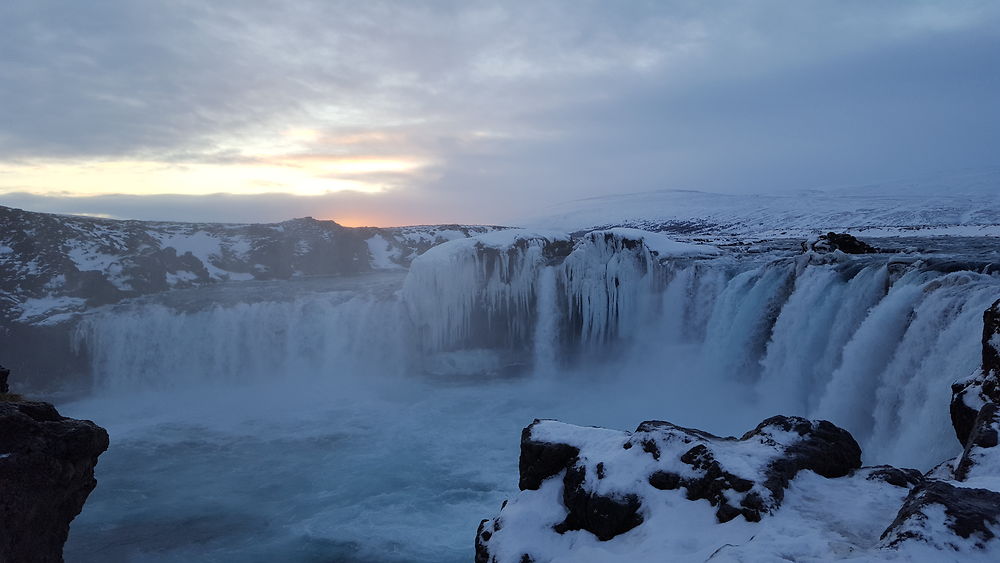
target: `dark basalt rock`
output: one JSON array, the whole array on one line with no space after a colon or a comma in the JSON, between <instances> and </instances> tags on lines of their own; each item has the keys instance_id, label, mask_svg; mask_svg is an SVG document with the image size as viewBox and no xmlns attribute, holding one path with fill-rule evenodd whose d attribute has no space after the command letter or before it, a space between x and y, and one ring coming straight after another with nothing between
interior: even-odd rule
<instances>
[{"instance_id":1,"label":"dark basalt rock","mask_svg":"<svg viewBox=\"0 0 1000 563\"><path fill-rule=\"evenodd\" d=\"M849 254L868 254L881 252L880 250L862 241L851 235L844 233L840 233L828 232L828 233L802 243L802 247L803 251L825 252L832 252L837 250Z\"/></svg>"},{"instance_id":2,"label":"dark basalt rock","mask_svg":"<svg viewBox=\"0 0 1000 563\"><path fill-rule=\"evenodd\" d=\"M984 312L984 329L982 339L982 366L984 373L991 374L995 377L1000 375L1000 348L992 341L1000 336L1000 298L988 310Z\"/></svg>"},{"instance_id":3,"label":"dark basalt rock","mask_svg":"<svg viewBox=\"0 0 1000 563\"><path fill-rule=\"evenodd\" d=\"M880 481L897 487L906 488L911 488L920 484L924 481L924 475L915 469L903 468L898 468L887 465L881 465L879 466L863 467L858 473L864 474L866 479L872 481Z\"/></svg>"},{"instance_id":4,"label":"dark basalt rock","mask_svg":"<svg viewBox=\"0 0 1000 563\"><path fill-rule=\"evenodd\" d=\"M966 480L979 464L986 458L991 457L1000 458L1000 450L997 446L1000 435L1000 407L995 403L987 403L979 412L963 453L955 470L954 475L955 479L961 481Z\"/></svg>"},{"instance_id":5,"label":"dark basalt rock","mask_svg":"<svg viewBox=\"0 0 1000 563\"><path fill-rule=\"evenodd\" d=\"M985 404L990 402L1000 404L1000 350L993 343L994 339L1000 339L1000 299L984 312L984 324L982 336L982 370L965 380L952 384L952 398L950 406L951 419L957 436L962 445L966 445L980 409Z\"/></svg>"},{"instance_id":6,"label":"dark basalt rock","mask_svg":"<svg viewBox=\"0 0 1000 563\"><path fill-rule=\"evenodd\" d=\"M68 536L70 522L79 514L88 496L96 485L94 470L98 456L108 448L108 432L91 422L62 417L51 404L40 402L0 402L0 561L44 563L63 561L62 548Z\"/></svg>"},{"instance_id":7,"label":"dark basalt rock","mask_svg":"<svg viewBox=\"0 0 1000 563\"><path fill-rule=\"evenodd\" d=\"M928 480L910 492L895 519L880 537L887 547L897 547L906 541L920 541L935 544L942 548L961 549L955 542L955 536L973 540L976 546L981 548L995 537L993 530L1000 522L1000 493L984 489L957 487L939 480ZM948 529L937 529L926 513L926 509L932 506L942 506L947 517L943 525Z\"/></svg>"},{"instance_id":8,"label":"dark basalt rock","mask_svg":"<svg viewBox=\"0 0 1000 563\"><path fill-rule=\"evenodd\" d=\"M0 365L0 394L4 394L9 393L9 388L8 379L10 374L10 370Z\"/></svg>"},{"instance_id":9,"label":"dark basalt rock","mask_svg":"<svg viewBox=\"0 0 1000 563\"><path fill-rule=\"evenodd\" d=\"M490 563L490 556L487 545L495 530L495 526L499 524L499 518L495 519L485 519L481 520L476 533L475 550L475 554L474 563Z\"/></svg>"},{"instance_id":10,"label":"dark basalt rock","mask_svg":"<svg viewBox=\"0 0 1000 563\"><path fill-rule=\"evenodd\" d=\"M638 496L630 494L619 496L605 496L589 491L585 485L587 468L579 466L568 467L564 480L563 503L568 510L567 518L554 528L560 533L573 530L586 530L594 534L600 541L606 541L641 524L643 519L639 512L641 505Z\"/></svg>"},{"instance_id":11,"label":"dark basalt rock","mask_svg":"<svg viewBox=\"0 0 1000 563\"><path fill-rule=\"evenodd\" d=\"M652 487L662 490L686 489L688 500L705 499L718 508L716 515L718 522L726 522L740 515L752 522L760 521L762 514L776 508L783 499L785 489L799 471L809 469L827 478L842 477L860 466L861 450L850 433L826 421L815 422L796 417L775 416L764 421L753 430L743 435L739 441L758 439L766 446L775 445L769 436L771 431L794 432L804 438L786 448L771 461L757 481L738 476L726 470L715 458L708 444L715 442L733 442L734 438L719 438L705 432L683 428L657 421L640 424L639 431L670 427L707 442L696 445L681 456L679 460L701 473L697 478L682 478L679 474L663 471L654 472L647 480ZM771 495L767 501L759 492L749 492L758 481ZM729 501L734 492L743 495L738 507L731 505Z\"/></svg>"},{"instance_id":12,"label":"dark basalt rock","mask_svg":"<svg viewBox=\"0 0 1000 563\"><path fill-rule=\"evenodd\" d=\"M739 477L723 469L709 449L702 443L682 454L681 461L704 473L703 476L696 479L685 479L674 473L663 471L656 471L647 479L652 487L662 490L672 490L684 487L687 491L687 499L691 501L705 499L718 508L716 515L719 522L726 522L742 514L747 520L756 522L760 520L762 507L756 500L752 499L740 509L730 506L727 501L726 491L732 490L741 493L747 493L753 486L753 481Z\"/></svg>"},{"instance_id":13,"label":"dark basalt rock","mask_svg":"<svg viewBox=\"0 0 1000 563\"><path fill-rule=\"evenodd\" d=\"M810 470L826 478L833 478L845 476L861 466L861 449L851 434L827 421L820 420L815 422L797 417L776 416L765 420L756 428L742 437L741 442L757 436L766 436L769 429L775 428L785 432L795 432L804 438L789 446L781 456L772 461L765 472L764 486L769 489L779 505L783 498L784 490L799 471Z\"/></svg>"},{"instance_id":14,"label":"dark basalt rock","mask_svg":"<svg viewBox=\"0 0 1000 563\"><path fill-rule=\"evenodd\" d=\"M579 449L565 444L541 442L531 438L531 429L542 421L536 418L533 423L522 430L519 463L519 490L537 490L543 481L574 464L579 454Z\"/></svg>"}]
</instances>

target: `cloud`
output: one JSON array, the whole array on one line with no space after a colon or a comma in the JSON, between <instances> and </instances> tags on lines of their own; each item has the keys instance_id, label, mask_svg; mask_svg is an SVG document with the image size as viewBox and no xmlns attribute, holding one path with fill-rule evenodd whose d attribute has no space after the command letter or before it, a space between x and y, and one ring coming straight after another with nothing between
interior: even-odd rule
<instances>
[{"instance_id":1,"label":"cloud","mask_svg":"<svg viewBox=\"0 0 1000 563\"><path fill-rule=\"evenodd\" d=\"M44 1L4 3L0 13L0 169L36 170L32 180L0 174L0 192L72 192L81 188L73 175L38 179L45 165L73 167L135 162L160 163L161 170L207 170L200 178L162 174L142 183L163 192L255 191L281 190L312 194L345 186L382 193L319 196L325 205L424 222L439 220L499 221L537 206L580 197L671 187L747 191L871 181L938 169L996 164L1000 150L1000 78L992 69L1000 49L1000 6L989 2L948 3L898 2L611 3L582 1L518 2L224 2L108 0L90 3ZM106 205L112 214L191 210L152 199L100 197L86 205ZM308 178L254 177L254 169L312 161ZM302 201L288 197L290 203L257 209L261 220L279 209L298 216ZM232 202L213 195L207 210L228 217Z\"/></svg>"},{"instance_id":2,"label":"cloud","mask_svg":"<svg viewBox=\"0 0 1000 563\"><path fill-rule=\"evenodd\" d=\"M347 226L398 226L416 224L438 224L449 223L490 224L493 214L486 208L472 209L459 204L442 203L410 190L402 190L388 194L374 194L346 190L315 196L297 196L284 193L264 193L245 195L222 193L199 195L169 194L134 195L118 194L87 196L76 196L64 193L44 194L14 192L0 195L0 205L43 212L160 221L211 222L247 223L252 222L278 222L292 218L309 216L319 219L331 219ZM425 220L413 221L414 216Z\"/></svg>"}]
</instances>

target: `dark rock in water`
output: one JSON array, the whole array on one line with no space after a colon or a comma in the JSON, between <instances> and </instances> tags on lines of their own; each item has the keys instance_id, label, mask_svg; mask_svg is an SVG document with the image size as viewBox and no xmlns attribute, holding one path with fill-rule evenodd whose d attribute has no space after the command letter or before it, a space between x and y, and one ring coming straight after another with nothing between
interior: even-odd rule
<instances>
[{"instance_id":1,"label":"dark rock in water","mask_svg":"<svg viewBox=\"0 0 1000 563\"><path fill-rule=\"evenodd\" d=\"M1000 450L997 446L1000 435L1000 407L995 403L987 403L980 411L967 441L965 449L954 472L955 480L963 481L979 472L976 467L992 461L989 465L993 468L1000 468Z\"/></svg>"},{"instance_id":2,"label":"dark rock in water","mask_svg":"<svg viewBox=\"0 0 1000 563\"><path fill-rule=\"evenodd\" d=\"M982 336L982 370L967 379L952 384L952 398L950 406L951 418L957 436L962 445L966 445L980 409L987 403L1000 403L1000 299L984 312L984 326Z\"/></svg>"},{"instance_id":3,"label":"dark rock in water","mask_svg":"<svg viewBox=\"0 0 1000 563\"><path fill-rule=\"evenodd\" d=\"M536 420L522 431L519 485L524 494L542 490L551 479L561 479L561 503L566 517L550 526L559 534L575 530L586 530L604 542L643 524L643 502L655 502L660 492L683 489L688 500L706 499L716 510L717 521L726 522L741 515L750 521L757 521L780 505L786 487L799 471L810 470L824 477L843 477L860 467L860 448L848 432L825 421L812 421L796 417L773 416L739 438L726 438L660 421L646 421L631 433L598 428L583 428L549 420ZM476 540L477 562L491 562L490 542L502 532L505 506L497 518L481 521Z\"/></svg>"},{"instance_id":4,"label":"dark rock in water","mask_svg":"<svg viewBox=\"0 0 1000 563\"><path fill-rule=\"evenodd\" d=\"M0 561L44 563L62 561L62 548L68 536L70 522L80 513L87 498L96 485L94 470L99 455L109 447L108 432L91 422L62 417L50 403L26 402L0 402Z\"/></svg>"},{"instance_id":5,"label":"dark rock in water","mask_svg":"<svg viewBox=\"0 0 1000 563\"><path fill-rule=\"evenodd\" d=\"M864 475L867 480L874 481L881 481L894 486L904 488L911 488L920 484L924 481L924 475L919 471L915 469L903 468L898 468L887 465L879 465L881 466L863 467L857 472Z\"/></svg>"},{"instance_id":6,"label":"dark rock in water","mask_svg":"<svg viewBox=\"0 0 1000 563\"><path fill-rule=\"evenodd\" d=\"M944 550L962 550L958 536L979 549L996 537L993 531L1000 523L1000 493L991 490L959 487L937 480L929 480L911 490L895 519L880 537L886 547L894 548L905 542L914 541L926 542ZM942 507L946 517L942 519L933 517L928 513L933 512Z\"/></svg>"},{"instance_id":7,"label":"dark rock in water","mask_svg":"<svg viewBox=\"0 0 1000 563\"><path fill-rule=\"evenodd\" d=\"M829 233L808 240L802 243L802 247L803 251L826 252L840 251L849 254L868 254L881 252L880 250L862 241L851 235L845 233L841 233L827 232Z\"/></svg>"}]
</instances>

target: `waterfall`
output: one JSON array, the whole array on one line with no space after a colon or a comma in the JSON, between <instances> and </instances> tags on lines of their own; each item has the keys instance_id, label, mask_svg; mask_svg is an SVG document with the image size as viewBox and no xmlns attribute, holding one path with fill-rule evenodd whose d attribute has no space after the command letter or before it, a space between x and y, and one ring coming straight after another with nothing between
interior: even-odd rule
<instances>
[{"instance_id":1,"label":"waterfall","mask_svg":"<svg viewBox=\"0 0 1000 563\"><path fill-rule=\"evenodd\" d=\"M266 292L249 299L181 306L164 300L146 299L96 310L77 325L76 343L88 351L97 388L106 390L196 385L206 379L231 383L306 374L329 378L386 374L476 377L535 373L556 374L561 385L575 386L574 372L584 365L612 378L626 365L639 365L651 389L677 371L715 386L740 386L761 417L780 413L827 419L852 431L871 459L924 467L956 452L948 416L951 383L978 368L982 311L1000 296L1000 276L952 268L939 272L931 262L882 255L822 257L775 251L757 254L713 253L672 246L623 229L590 233L573 241L564 235L507 230L439 245L414 261L410 271L380 292L341 289L309 292L281 298ZM686 350L684 358L665 352L678 345Z\"/></svg>"},{"instance_id":2,"label":"waterfall","mask_svg":"<svg viewBox=\"0 0 1000 563\"><path fill-rule=\"evenodd\" d=\"M189 312L155 302L126 303L90 314L75 329L76 346L89 352L95 386L102 391L179 388L207 383L236 383L286 379L313 374L336 378L369 373L402 373L408 361L410 333L405 330L404 313L397 300L386 300L345 292L308 294L291 300L211 305Z\"/></svg>"}]
</instances>

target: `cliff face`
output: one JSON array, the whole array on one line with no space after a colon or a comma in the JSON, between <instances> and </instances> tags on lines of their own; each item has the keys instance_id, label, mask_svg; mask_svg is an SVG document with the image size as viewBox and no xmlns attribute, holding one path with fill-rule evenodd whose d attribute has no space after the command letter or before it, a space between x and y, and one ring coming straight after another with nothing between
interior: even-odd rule
<instances>
[{"instance_id":1,"label":"cliff face","mask_svg":"<svg viewBox=\"0 0 1000 563\"><path fill-rule=\"evenodd\" d=\"M966 379L955 383L952 387L951 416L956 435L962 444L966 445L980 409L988 403L1000 403L1000 300L998 300L983 314L982 352L982 368Z\"/></svg>"},{"instance_id":2,"label":"cliff face","mask_svg":"<svg viewBox=\"0 0 1000 563\"><path fill-rule=\"evenodd\" d=\"M96 485L94 471L99 455L108 449L109 441L107 432L92 422L63 417L48 403L20 401L16 402L0 402L0 561L46 563L63 561L62 548L68 536L70 522L80 513L87 498Z\"/></svg>"}]
</instances>

